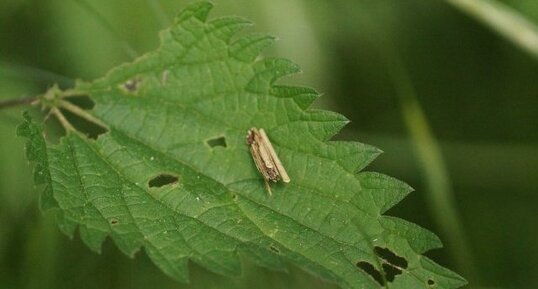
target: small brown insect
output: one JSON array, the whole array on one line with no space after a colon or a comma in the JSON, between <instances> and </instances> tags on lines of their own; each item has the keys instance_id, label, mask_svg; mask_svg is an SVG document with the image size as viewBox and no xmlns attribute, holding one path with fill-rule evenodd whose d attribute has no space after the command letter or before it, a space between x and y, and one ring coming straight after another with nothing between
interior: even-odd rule
<instances>
[{"instance_id":1,"label":"small brown insect","mask_svg":"<svg viewBox=\"0 0 538 289\"><path fill-rule=\"evenodd\" d=\"M290 179L275 151L267 135L263 129L252 128L248 131L247 138L247 143L250 147L251 154L257 168L262 175L265 181L270 196L272 193L268 181L277 182L281 180L286 183L290 183Z\"/></svg>"}]
</instances>

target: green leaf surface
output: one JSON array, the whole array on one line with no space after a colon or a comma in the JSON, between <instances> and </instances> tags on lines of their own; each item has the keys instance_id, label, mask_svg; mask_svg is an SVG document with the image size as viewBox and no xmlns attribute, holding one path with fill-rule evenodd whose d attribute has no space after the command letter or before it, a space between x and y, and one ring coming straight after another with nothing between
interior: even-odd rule
<instances>
[{"instance_id":1,"label":"green leaf surface","mask_svg":"<svg viewBox=\"0 0 538 289\"><path fill-rule=\"evenodd\" d=\"M287 59L259 58L260 50L272 43L273 37L257 34L236 36L249 22L235 16L206 20L213 5L203 2L191 5L179 14L171 28L161 33L161 47L128 64L117 67L96 82L79 82L73 91L90 96L96 106L87 112L109 128L95 140L79 132L70 131L55 145L44 140L41 128L26 115L18 133L28 138L27 153L30 160L37 162L35 182L46 186L41 202L44 209L55 208L61 230L71 236L78 227L82 241L98 253L105 238L110 237L122 252L130 256L143 249L155 264L171 277L183 282L189 279L188 267L189 259L213 272L236 277L241 273L240 254L263 267L285 271L288 261L345 288L457 288L466 283L460 276L436 264L421 254L442 245L437 237L424 229L400 219L381 215L413 190L401 181L378 173L360 171L381 152L376 148L359 143L329 140L349 121L344 117L333 112L307 109L318 94L313 89L275 84L280 78L298 71L298 67ZM289 184L272 184L273 196L268 196L262 177L256 169L245 141L247 129L260 126L266 130L291 179ZM171 183L154 185L157 177L168 176ZM362 268L367 263L374 271Z\"/></svg>"}]
</instances>

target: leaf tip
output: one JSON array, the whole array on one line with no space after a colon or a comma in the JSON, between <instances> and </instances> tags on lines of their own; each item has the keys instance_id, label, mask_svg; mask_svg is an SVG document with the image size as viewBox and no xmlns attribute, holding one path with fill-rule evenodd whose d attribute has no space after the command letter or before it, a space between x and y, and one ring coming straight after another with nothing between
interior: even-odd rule
<instances>
[{"instance_id":1,"label":"leaf tip","mask_svg":"<svg viewBox=\"0 0 538 289\"><path fill-rule=\"evenodd\" d=\"M254 33L240 38L231 44L229 50L231 55L235 58L244 62L251 62L255 60L261 53L264 49L274 43L276 38L273 35L265 34Z\"/></svg>"},{"instance_id":2,"label":"leaf tip","mask_svg":"<svg viewBox=\"0 0 538 289\"><path fill-rule=\"evenodd\" d=\"M181 11L176 18L176 22L179 23L193 17L205 23L210 12L214 6L213 2L205 1L201 1L199 2L195 2L191 4Z\"/></svg>"},{"instance_id":3,"label":"leaf tip","mask_svg":"<svg viewBox=\"0 0 538 289\"><path fill-rule=\"evenodd\" d=\"M224 40L225 42L229 43L233 36L242 30L254 24L251 21L242 17L234 16L227 16L225 17L221 17L211 20L208 24L215 29L215 35L220 38Z\"/></svg>"}]
</instances>

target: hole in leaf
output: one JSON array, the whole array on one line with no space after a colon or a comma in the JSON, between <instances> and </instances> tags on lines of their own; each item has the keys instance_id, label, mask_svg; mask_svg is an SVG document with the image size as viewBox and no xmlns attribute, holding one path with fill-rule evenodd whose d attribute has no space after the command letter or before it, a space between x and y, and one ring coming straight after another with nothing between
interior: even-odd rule
<instances>
[{"instance_id":1,"label":"hole in leaf","mask_svg":"<svg viewBox=\"0 0 538 289\"><path fill-rule=\"evenodd\" d=\"M237 194L233 194L231 195L233 200L237 200L238 197Z\"/></svg>"},{"instance_id":2,"label":"hole in leaf","mask_svg":"<svg viewBox=\"0 0 538 289\"><path fill-rule=\"evenodd\" d=\"M397 274L398 275L402 273L402 272L400 269L393 266L389 264L385 263L382 265L383 271L384 271L386 280L390 282L393 282Z\"/></svg>"},{"instance_id":3,"label":"hole in leaf","mask_svg":"<svg viewBox=\"0 0 538 289\"><path fill-rule=\"evenodd\" d=\"M175 176L168 174L161 174L149 180L148 185L150 188L155 187L161 187L172 184L178 182L179 178Z\"/></svg>"},{"instance_id":4,"label":"hole in leaf","mask_svg":"<svg viewBox=\"0 0 538 289\"><path fill-rule=\"evenodd\" d=\"M51 116L46 120L47 124L44 128L43 137L49 142L53 144L58 144L61 137L65 136L66 132L56 117Z\"/></svg>"},{"instance_id":5,"label":"hole in leaf","mask_svg":"<svg viewBox=\"0 0 538 289\"><path fill-rule=\"evenodd\" d=\"M110 220L110 224L112 225L116 225L120 222L117 220L119 219L113 218Z\"/></svg>"},{"instance_id":6,"label":"hole in leaf","mask_svg":"<svg viewBox=\"0 0 538 289\"><path fill-rule=\"evenodd\" d=\"M60 109L62 113L71 125L78 131L84 134L88 137L92 139L97 139L99 135L100 135L109 131L107 129L93 122L87 120L64 109Z\"/></svg>"},{"instance_id":7,"label":"hole in leaf","mask_svg":"<svg viewBox=\"0 0 538 289\"><path fill-rule=\"evenodd\" d=\"M384 283L381 273L371 264L367 262L363 261L360 261L355 265L363 271L368 274L377 282L383 287Z\"/></svg>"},{"instance_id":8,"label":"hole in leaf","mask_svg":"<svg viewBox=\"0 0 538 289\"><path fill-rule=\"evenodd\" d=\"M64 100L69 102L85 110L88 110L92 109L95 105L95 103L89 96L85 95L83 96L76 96L64 98Z\"/></svg>"},{"instance_id":9,"label":"hole in leaf","mask_svg":"<svg viewBox=\"0 0 538 289\"><path fill-rule=\"evenodd\" d=\"M278 254L280 254L280 250L276 247L272 245L269 247L273 252L274 252Z\"/></svg>"},{"instance_id":10,"label":"hole in leaf","mask_svg":"<svg viewBox=\"0 0 538 289\"><path fill-rule=\"evenodd\" d=\"M433 287L435 285L435 281L433 279L429 279L427 282L427 284L431 287Z\"/></svg>"},{"instance_id":11,"label":"hole in leaf","mask_svg":"<svg viewBox=\"0 0 538 289\"><path fill-rule=\"evenodd\" d=\"M206 141L206 142L211 148L220 146L226 148L227 146L226 141L224 137L216 137L218 138L213 138Z\"/></svg>"},{"instance_id":12,"label":"hole in leaf","mask_svg":"<svg viewBox=\"0 0 538 289\"><path fill-rule=\"evenodd\" d=\"M405 269L409 266L407 260L397 255L389 249L375 246L377 247L374 248L375 253L381 258L388 262L388 263L400 268Z\"/></svg>"}]
</instances>

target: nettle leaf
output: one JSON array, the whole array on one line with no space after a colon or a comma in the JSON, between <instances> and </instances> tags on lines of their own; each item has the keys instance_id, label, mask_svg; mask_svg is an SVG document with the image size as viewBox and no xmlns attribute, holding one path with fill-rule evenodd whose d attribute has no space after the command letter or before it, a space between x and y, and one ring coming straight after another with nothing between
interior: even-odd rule
<instances>
[{"instance_id":1,"label":"nettle leaf","mask_svg":"<svg viewBox=\"0 0 538 289\"><path fill-rule=\"evenodd\" d=\"M359 172L381 152L377 148L354 142L328 141L349 121L344 117L333 112L307 109L318 94L310 88L277 85L275 81L300 69L287 59L259 58L260 51L272 42L273 37L256 34L234 37L237 33L251 23L240 18L230 17L206 20L212 4L203 2L191 5L179 14L171 28L162 32L160 48L130 63L115 68L103 78L90 83L82 82L68 93L55 90L40 100L54 110L59 106L107 128L107 132L93 139L73 129L63 120L68 130L56 145L44 140L41 128L26 115L18 134L29 138L27 149L28 159L37 162L35 182L46 186L41 202L44 209L55 208L61 230L72 236L78 227L83 242L98 253L105 238L110 237L124 254L132 256L142 248L159 268L172 277L183 282L189 281L188 264L190 260L216 273L233 276L241 274L240 254L260 265L275 270L286 270L287 261L345 288L457 288L466 283L459 275L439 266L421 254L442 245L437 237L424 229L400 219L381 215L413 190L409 186L393 178L374 172ZM250 127L260 127L266 130L291 179L289 184L272 184L273 195L269 196L249 152L245 137ZM61 106L63 99L76 94L89 96L96 103L93 109L85 111Z\"/></svg>"}]
</instances>

